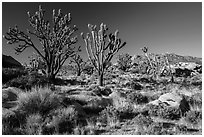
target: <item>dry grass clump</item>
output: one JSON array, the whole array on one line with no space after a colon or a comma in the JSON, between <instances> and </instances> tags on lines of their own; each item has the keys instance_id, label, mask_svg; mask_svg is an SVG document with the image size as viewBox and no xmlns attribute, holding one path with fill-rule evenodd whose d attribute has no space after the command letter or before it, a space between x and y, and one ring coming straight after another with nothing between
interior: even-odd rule
<instances>
[{"instance_id":1,"label":"dry grass clump","mask_svg":"<svg viewBox=\"0 0 204 137\"><path fill-rule=\"evenodd\" d=\"M34 88L29 92L23 92L18 95L17 105L17 109L28 115L28 114L39 113L42 115L44 115L48 113L52 110L55 109L61 105L61 102L62 98L57 94L52 91L48 88L44 88L34 89Z\"/></svg>"}]
</instances>

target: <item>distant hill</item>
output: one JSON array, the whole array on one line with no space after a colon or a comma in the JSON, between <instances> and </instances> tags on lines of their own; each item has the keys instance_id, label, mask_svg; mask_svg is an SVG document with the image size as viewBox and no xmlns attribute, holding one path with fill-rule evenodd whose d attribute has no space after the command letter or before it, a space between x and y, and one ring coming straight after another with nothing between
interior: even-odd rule
<instances>
[{"instance_id":1,"label":"distant hill","mask_svg":"<svg viewBox=\"0 0 204 137\"><path fill-rule=\"evenodd\" d=\"M22 68L23 67L20 62L19 62L12 57L11 56L3 55L2 56L2 67L5 68Z\"/></svg>"},{"instance_id":2,"label":"distant hill","mask_svg":"<svg viewBox=\"0 0 204 137\"><path fill-rule=\"evenodd\" d=\"M168 53L164 54L166 55L170 63L173 64L177 62L194 62L200 65L202 65L202 58L195 57L189 56L184 56L178 55L174 53Z\"/></svg>"},{"instance_id":3,"label":"distant hill","mask_svg":"<svg viewBox=\"0 0 204 137\"><path fill-rule=\"evenodd\" d=\"M174 64L178 62L195 62L197 64L202 65L202 58L194 57L190 56L186 56L178 55L174 53L167 53L164 55L166 55L168 59L170 64ZM138 60L146 60L146 57L143 55L136 55L133 57L135 61ZM150 53L150 56L155 55L160 57L164 56L162 54L158 54Z\"/></svg>"}]
</instances>

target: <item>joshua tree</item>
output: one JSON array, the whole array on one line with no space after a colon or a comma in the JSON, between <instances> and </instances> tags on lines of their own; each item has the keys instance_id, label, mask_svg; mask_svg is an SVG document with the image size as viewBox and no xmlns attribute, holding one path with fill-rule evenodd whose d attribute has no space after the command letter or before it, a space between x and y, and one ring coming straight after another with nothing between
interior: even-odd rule
<instances>
[{"instance_id":1,"label":"joshua tree","mask_svg":"<svg viewBox=\"0 0 204 137\"><path fill-rule=\"evenodd\" d=\"M85 67L86 63L87 62L84 62L82 58L81 59L80 55L76 55L76 54L71 58L70 63L75 63L76 65L74 67L75 71L76 69L77 75L78 76L80 76L82 72L84 67Z\"/></svg>"},{"instance_id":2,"label":"joshua tree","mask_svg":"<svg viewBox=\"0 0 204 137\"><path fill-rule=\"evenodd\" d=\"M70 13L65 15L64 16L59 8L58 13L57 13L53 9L52 24L51 26L49 22L44 19L44 15L45 11L39 5L39 10L33 15L31 16L29 12L28 13L29 23L33 30L34 31L27 30L28 35L22 31L20 31L16 25L14 28L10 28L4 37L7 41L8 44L19 44L17 48L15 48L17 54L21 53L22 52L29 47L32 47L42 58L46 65L46 73L47 77L51 80L55 79L55 77L59 71L61 67L68 58L72 56L77 52L80 51L80 46L77 50L73 45L77 42L77 40L76 36L72 37L74 33L77 29L75 25L72 27L70 26L71 22L71 18ZM41 48L35 45L31 39L28 34L35 36L40 42L40 44Z\"/></svg>"},{"instance_id":3,"label":"joshua tree","mask_svg":"<svg viewBox=\"0 0 204 137\"><path fill-rule=\"evenodd\" d=\"M103 77L104 73L108 66L108 64L116 53L123 47L125 46L126 42L122 43L120 38L118 38L118 33L119 33L116 29L115 34L110 33L108 37L107 34L106 35L108 29L106 25L102 23L99 30L97 30L96 25L94 25L88 24L88 28L90 29L91 34L89 33L87 33L86 38L83 33L81 34L83 39L84 39L86 46L86 48L89 59L95 68L98 74L99 78L99 85L102 86L103 86Z\"/></svg>"},{"instance_id":4,"label":"joshua tree","mask_svg":"<svg viewBox=\"0 0 204 137\"><path fill-rule=\"evenodd\" d=\"M153 58L150 58L150 55L148 53L148 47L143 47L142 50L144 53L144 54L146 57L148 61L149 66L147 74L148 72L148 75L151 71L153 74L153 76L156 80L160 74L159 75L160 71L160 67L161 63L159 61L159 57L158 57L155 55L153 55Z\"/></svg>"}]
</instances>

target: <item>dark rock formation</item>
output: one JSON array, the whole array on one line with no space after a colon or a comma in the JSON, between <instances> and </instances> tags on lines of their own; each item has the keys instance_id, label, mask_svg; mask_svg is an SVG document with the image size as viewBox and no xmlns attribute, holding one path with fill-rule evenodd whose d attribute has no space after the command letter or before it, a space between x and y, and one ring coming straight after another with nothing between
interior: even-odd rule
<instances>
[{"instance_id":1,"label":"dark rock formation","mask_svg":"<svg viewBox=\"0 0 204 137\"><path fill-rule=\"evenodd\" d=\"M21 68L24 67L20 64L22 63L20 63L12 57L11 56L3 55L2 56L2 67L5 68Z\"/></svg>"}]
</instances>

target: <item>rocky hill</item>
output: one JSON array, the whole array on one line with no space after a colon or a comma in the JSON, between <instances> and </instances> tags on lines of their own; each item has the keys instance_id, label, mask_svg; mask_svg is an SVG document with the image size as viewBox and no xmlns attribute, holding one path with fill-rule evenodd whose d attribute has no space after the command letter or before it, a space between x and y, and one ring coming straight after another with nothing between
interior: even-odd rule
<instances>
[{"instance_id":1,"label":"rocky hill","mask_svg":"<svg viewBox=\"0 0 204 137\"><path fill-rule=\"evenodd\" d=\"M166 53L165 56L167 56L168 59L170 64L175 64L179 62L193 62L197 64L202 65L202 58L194 57L190 56L186 56L178 55L174 53ZM137 55L133 57L135 61L138 60L146 60L146 57L143 55ZM148 54L151 56L155 56L155 55L160 57L164 56L161 54L157 54L152 53Z\"/></svg>"},{"instance_id":2,"label":"rocky hill","mask_svg":"<svg viewBox=\"0 0 204 137\"><path fill-rule=\"evenodd\" d=\"M202 65L202 58L195 57L189 56L184 56L178 55L174 53L168 53L164 54L166 55L170 63L173 64L177 62L193 62L197 64Z\"/></svg>"},{"instance_id":3,"label":"rocky hill","mask_svg":"<svg viewBox=\"0 0 204 137\"><path fill-rule=\"evenodd\" d=\"M5 68L19 68L23 67L20 62L17 61L17 60L10 56L4 55L2 55L2 67Z\"/></svg>"}]
</instances>

